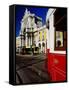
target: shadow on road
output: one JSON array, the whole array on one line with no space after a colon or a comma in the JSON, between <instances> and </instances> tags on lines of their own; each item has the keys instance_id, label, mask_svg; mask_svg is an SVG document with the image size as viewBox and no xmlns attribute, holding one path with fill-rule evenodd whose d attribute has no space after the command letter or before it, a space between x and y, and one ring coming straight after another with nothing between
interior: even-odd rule
<instances>
[{"instance_id":1,"label":"shadow on road","mask_svg":"<svg viewBox=\"0 0 69 90\"><path fill-rule=\"evenodd\" d=\"M45 59L46 61L46 56L42 54L43 55L16 55L16 83L19 84L24 84L37 83L42 83L45 82L43 83L48 82L50 81L50 78L46 68L45 67L45 61L46 63Z\"/></svg>"}]
</instances>

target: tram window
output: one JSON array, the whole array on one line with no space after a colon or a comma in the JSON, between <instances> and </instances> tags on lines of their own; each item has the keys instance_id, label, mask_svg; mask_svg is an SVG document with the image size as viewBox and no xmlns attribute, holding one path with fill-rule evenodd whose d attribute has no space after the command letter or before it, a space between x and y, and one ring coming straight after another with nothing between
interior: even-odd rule
<instances>
[{"instance_id":1,"label":"tram window","mask_svg":"<svg viewBox=\"0 0 69 90\"><path fill-rule=\"evenodd\" d=\"M63 47L63 32L57 31L56 32L56 47Z\"/></svg>"},{"instance_id":2,"label":"tram window","mask_svg":"<svg viewBox=\"0 0 69 90\"><path fill-rule=\"evenodd\" d=\"M66 37L67 39L66 32L64 31L56 31L55 34L55 50L65 50L67 45L65 44L67 44L66 41L67 43Z\"/></svg>"}]
</instances>

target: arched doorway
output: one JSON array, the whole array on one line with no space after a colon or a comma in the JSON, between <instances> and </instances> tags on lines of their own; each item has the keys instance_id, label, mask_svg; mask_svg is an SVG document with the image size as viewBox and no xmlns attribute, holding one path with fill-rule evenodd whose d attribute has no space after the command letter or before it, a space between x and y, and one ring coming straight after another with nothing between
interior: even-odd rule
<instances>
[{"instance_id":1,"label":"arched doorway","mask_svg":"<svg viewBox=\"0 0 69 90\"><path fill-rule=\"evenodd\" d=\"M39 42L39 53L41 53L41 44Z\"/></svg>"},{"instance_id":2,"label":"arched doorway","mask_svg":"<svg viewBox=\"0 0 69 90\"><path fill-rule=\"evenodd\" d=\"M42 46L42 53L45 53L45 43L43 41Z\"/></svg>"}]
</instances>

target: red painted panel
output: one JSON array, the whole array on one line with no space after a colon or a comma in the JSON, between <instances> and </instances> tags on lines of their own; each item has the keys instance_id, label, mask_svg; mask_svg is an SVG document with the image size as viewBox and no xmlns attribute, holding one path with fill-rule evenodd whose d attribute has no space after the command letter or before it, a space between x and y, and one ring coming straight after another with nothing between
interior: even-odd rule
<instances>
[{"instance_id":1,"label":"red painted panel","mask_svg":"<svg viewBox=\"0 0 69 90\"><path fill-rule=\"evenodd\" d=\"M51 81L65 81L66 79L66 55L62 54L58 54L57 52L57 54L51 53L50 54L48 49L48 55L47 53L48 59L48 72L49 72L52 79Z\"/></svg>"},{"instance_id":2,"label":"red painted panel","mask_svg":"<svg viewBox=\"0 0 69 90\"><path fill-rule=\"evenodd\" d=\"M66 79L66 73L61 71L56 68L52 68L54 73L54 77L52 78L55 78L51 80L53 81L65 81Z\"/></svg>"}]
</instances>

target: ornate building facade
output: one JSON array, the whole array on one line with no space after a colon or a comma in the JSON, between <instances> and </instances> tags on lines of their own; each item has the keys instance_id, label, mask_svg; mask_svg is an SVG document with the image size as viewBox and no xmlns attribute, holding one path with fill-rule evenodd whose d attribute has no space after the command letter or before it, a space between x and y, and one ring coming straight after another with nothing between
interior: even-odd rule
<instances>
[{"instance_id":1,"label":"ornate building facade","mask_svg":"<svg viewBox=\"0 0 69 90\"><path fill-rule=\"evenodd\" d=\"M35 52L38 50L39 53L46 53L46 34L47 32L46 25L42 25L42 18L39 17L34 14L30 13L31 12L26 9L23 17L21 21L21 28L20 33L16 40L16 42L20 43L19 44L15 46L18 46L15 48L19 49L19 51L23 48L33 49L34 53Z\"/></svg>"}]
</instances>

